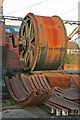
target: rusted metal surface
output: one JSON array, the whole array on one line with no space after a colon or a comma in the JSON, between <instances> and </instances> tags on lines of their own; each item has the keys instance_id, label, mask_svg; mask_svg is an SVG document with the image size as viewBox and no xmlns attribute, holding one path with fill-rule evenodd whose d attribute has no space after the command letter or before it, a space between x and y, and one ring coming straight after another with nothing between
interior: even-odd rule
<instances>
[{"instance_id":1,"label":"rusted metal surface","mask_svg":"<svg viewBox=\"0 0 80 120\"><path fill-rule=\"evenodd\" d=\"M70 75L66 75L65 73L64 75L61 73L42 73L42 75L45 75L47 80L51 87L52 88L56 87L57 85L57 87L70 88L71 86ZM66 84L65 85L65 83L66 83Z\"/></svg>"},{"instance_id":2,"label":"rusted metal surface","mask_svg":"<svg viewBox=\"0 0 80 120\"><path fill-rule=\"evenodd\" d=\"M69 112L68 109L65 108L56 104L49 101L47 102L45 102L52 106L60 110L61 111L61 115L64 116L68 116L69 115L68 112ZM57 110L56 111L57 113Z\"/></svg>"},{"instance_id":3,"label":"rusted metal surface","mask_svg":"<svg viewBox=\"0 0 80 120\"><path fill-rule=\"evenodd\" d=\"M7 110L10 109L8 110L13 109L21 109L23 107L19 106L11 106L9 107L4 107L0 108L0 110Z\"/></svg>"},{"instance_id":4,"label":"rusted metal surface","mask_svg":"<svg viewBox=\"0 0 80 120\"><path fill-rule=\"evenodd\" d=\"M71 79L73 83L76 89L80 92L80 76L78 75L74 75L76 74L72 75L72 77L71 78L73 79Z\"/></svg>"},{"instance_id":5,"label":"rusted metal surface","mask_svg":"<svg viewBox=\"0 0 80 120\"><path fill-rule=\"evenodd\" d=\"M66 53L67 41L67 37L65 27L60 17L56 16L50 17L40 16L34 15L31 13L30 13L26 15L22 22L20 29L19 38L20 36L20 41L24 41L22 42L22 46L20 42L19 50L20 54L20 61L21 65L24 70L55 70L59 68L62 64L64 60Z\"/></svg>"},{"instance_id":6,"label":"rusted metal surface","mask_svg":"<svg viewBox=\"0 0 80 120\"><path fill-rule=\"evenodd\" d=\"M49 100L49 102L59 105L57 106L61 106L69 110L69 114L72 115L77 115L75 114L79 115L80 107L80 105L71 101L68 100L60 97L54 94L53 97L52 96Z\"/></svg>"},{"instance_id":7,"label":"rusted metal surface","mask_svg":"<svg viewBox=\"0 0 80 120\"><path fill-rule=\"evenodd\" d=\"M71 115L72 116L76 115L80 115L80 105L73 102L65 98L63 98L59 96L58 95L55 91L54 89L53 91L53 95L49 100L44 103L45 104L40 106L40 107L52 114L56 115L57 116L67 116Z\"/></svg>"},{"instance_id":8,"label":"rusted metal surface","mask_svg":"<svg viewBox=\"0 0 80 120\"><path fill-rule=\"evenodd\" d=\"M11 78L13 79L8 79L8 77L5 78L5 82L9 93L12 99L17 103L18 107L21 107L22 108L26 106L35 106L37 105L44 109L50 113L57 116L61 116L76 115L80 115L80 105L74 102L73 102L69 100L73 99L71 100L76 99L77 94L73 95L74 92L70 92L62 89L60 87L56 87L52 90L45 76L45 75L38 74L32 75L27 75L21 74L20 77L17 75L13 77ZM15 109L14 107L10 109ZM62 95L64 96L62 99ZM7 108L2 108L5 109Z\"/></svg>"},{"instance_id":9,"label":"rusted metal surface","mask_svg":"<svg viewBox=\"0 0 80 120\"><path fill-rule=\"evenodd\" d=\"M49 99L52 95L51 89L47 89L49 88L44 89L43 85L42 88L36 86L37 83L35 81L37 80L31 79L34 77L29 76L31 75L27 76L22 74L19 80L19 76L12 77L12 79L8 79L8 77L5 78L5 82L9 93L11 97L15 102L16 100L17 105L20 106L25 106L27 105L32 106L36 105L40 104L38 105L42 104ZM40 79L39 80L40 82ZM45 84L44 85L45 87Z\"/></svg>"},{"instance_id":10,"label":"rusted metal surface","mask_svg":"<svg viewBox=\"0 0 80 120\"><path fill-rule=\"evenodd\" d=\"M56 116L60 115L59 116L61 115L63 116L74 115L80 115L80 105L69 100L71 99L71 100L75 99L79 99L78 98L77 94L73 95L75 92L71 91L73 92L67 91L66 91L58 87L59 88L54 88L53 93L52 91L53 95L48 101L44 103L44 108L42 109L44 109L51 113L52 115L52 113L57 115ZM60 94L60 92L63 93L64 98L63 99L61 95L63 94ZM42 105L41 107L43 107ZM61 113L60 111L61 109Z\"/></svg>"},{"instance_id":11,"label":"rusted metal surface","mask_svg":"<svg viewBox=\"0 0 80 120\"><path fill-rule=\"evenodd\" d=\"M42 107L46 110L52 114L54 114L57 116L80 115L80 105L74 102L71 101L75 100L79 100L80 96L76 94L73 92L63 90L58 87L63 87L65 88L70 87L71 83L70 82L70 78L72 78L72 80L75 86L80 93L80 80L77 75L66 75L62 69L61 68L61 73L57 73L63 64L66 53L67 43L67 39L66 30L64 25L60 17L56 16L50 17L40 16L34 15L30 13L25 16L25 17L22 22L19 35L19 42L18 39L17 34L12 34L12 36L8 33L6 35L3 33L3 37L5 35L6 37L5 44L3 39L3 43L4 45L8 45L8 59L9 66L6 68L13 68L21 65L21 67L25 70L30 72L31 74L34 71L33 75L27 75L21 74L19 73L20 76L17 75L8 80L8 77L5 77L5 81L8 91L9 94L12 100L13 100L17 103L17 107L15 106L7 109L23 108L26 106L37 106L37 105ZM3 26L3 31L4 31L5 26ZM52 72L49 71L54 70L56 71ZM18 43L19 45L19 51L18 48ZM17 58L13 61L13 60L14 58ZM20 60L20 64L19 63L19 58ZM57 86L57 88L53 87ZM12 52L14 51L15 53ZM54 88L53 90L51 89ZM2 108L5 109L7 108Z\"/></svg>"},{"instance_id":12,"label":"rusted metal surface","mask_svg":"<svg viewBox=\"0 0 80 120\"><path fill-rule=\"evenodd\" d=\"M48 73L50 74L51 73L61 73L62 75L62 71L59 69L57 70L49 70L37 71L31 71L31 74L44 74L44 75Z\"/></svg>"},{"instance_id":13,"label":"rusted metal surface","mask_svg":"<svg viewBox=\"0 0 80 120\"><path fill-rule=\"evenodd\" d=\"M32 89L32 90L37 90L37 89L41 90L39 92L41 91L41 93L40 93L39 98L38 98L39 100L36 100L36 102L34 101L35 103L42 104L50 98L50 96L52 96L52 93L50 93L51 87L49 87L47 88L47 87L45 87L46 85L45 82L43 82L42 78L43 76L40 75L31 75L31 76L25 76L24 74L21 74L22 77L25 79L26 84L28 84L31 90ZM45 79L46 83L48 84L46 79ZM39 79L39 76L41 77L41 79ZM23 82L24 83L24 81ZM22 79L23 80L23 79ZM42 84L43 83L43 84ZM49 94L50 93L50 94Z\"/></svg>"},{"instance_id":14,"label":"rusted metal surface","mask_svg":"<svg viewBox=\"0 0 80 120\"><path fill-rule=\"evenodd\" d=\"M80 100L80 93L78 93L74 91L66 90L62 89L59 87L55 87L54 90L56 93L57 94L60 96L62 96L67 99L72 100Z\"/></svg>"},{"instance_id":15,"label":"rusted metal surface","mask_svg":"<svg viewBox=\"0 0 80 120\"><path fill-rule=\"evenodd\" d=\"M58 107L52 106L52 105L48 103L44 103L44 105L40 106L42 108L49 112L50 114L58 116L61 116L61 109L57 108Z\"/></svg>"},{"instance_id":16,"label":"rusted metal surface","mask_svg":"<svg viewBox=\"0 0 80 120\"><path fill-rule=\"evenodd\" d=\"M6 110L15 109L19 109L28 108L32 107L30 108L35 108L37 106L27 106L21 107L23 106L19 106L15 105L17 106L12 106L0 107L0 110Z\"/></svg>"}]
</instances>

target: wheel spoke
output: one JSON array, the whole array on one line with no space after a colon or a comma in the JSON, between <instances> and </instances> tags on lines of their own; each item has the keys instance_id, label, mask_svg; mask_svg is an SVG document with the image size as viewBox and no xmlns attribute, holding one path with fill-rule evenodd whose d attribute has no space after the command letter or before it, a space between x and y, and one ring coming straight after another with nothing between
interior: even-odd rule
<instances>
[{"instance_id":1,"label":"wheel spoke","mask_svg":"<svg viewBox=\"0 0 80 120\"><path fill-rule=\"evenodd\" d=\"M25 35L27 39L27 27L25 23Z\"/></svg>"},{"instance_id":2,"label":"wheel spoke","mask_svg":"<svg viewBox=\"0 0 80 120\"><path fill-rule=\"evenodd\" d=\"M30 48L33 52L35 50L35 46L31 44L30 47Z\"/></svg>"},{"instance_id":3,"label":"wheel spoke","mask_svg":"<svg viewBox=\"0 0 80 120\"><path fill-rule=\"evenodd\" d=\"M29 38L29 26L27 22L26 29L26 33L28 40Z\"/></svg>"},{"instance_id":4,"label":"wheel spoke","mask_svg":"<svg viewBox=\"0 0 80 120\"><path fill-rule=\"evenodd\" d=\"M31 31L32 25L32 21L30 19L30 23L29 32L29 40L31 36Z\"/></svg>"},{"instance_id":5,"label":"wheel spoke","mask_svg":"<svg viewBox=\"0 0 80 120\"><path fill-rule=\"evenodd\" d=\"M26 65L28 63L29 55L29 51L30 50L26 51L24 58Z\"/></svg>"},{"instance_id":6,"label":"wheel spoke","mask_svg":"<svg viewBox=\"0 0 80 120\"><path fill-rule=\"evenodd\" d=\"M20 61L24 61L24 58L20 57Z\"/></svg>"},{"instance_id":7,"label":"wheel spoke","mask_svg":"<svg viewBox=\"0 0 80 120\"><path fill-rule=\"evenodd\" d=\"M29 31L28 26L28 22L29 18L26 18L28 19L24 21L24 28L23 33L24 31L23 36L24 34L26 38L27 38Z\"/></svg>"},{"instance_id":8,"label":"wheel spoke","mask_svg":"<svg viewBox=\"0 0 80 120\"><path fill-rule=\"evenodd\" d=\"M31 19L27 17L26 21L25 19L22 25L21 34L21 38L22 40L26 40L26 42L25 47L23 44L22 47L22 51L20 53L20 58L21 66L26 70L30 68L32 64L34 56L35 48L35 41L34 28L33 23Z\"/></svg>"},{"instance_id":9,"label":"wheel spoke","mask_svg":"<svg viewBox=\"0 0 80 120\"><path fill-rule=\"evenodd\" d=\"M33 60L33 53L30 49L29 56L30 66Z\"/></svg>"},{"instance_id":10,"label":"wheel spoke","mask_svg":"<svg viewBox=\"0 0 80 120\"><path fill-rule=\"evenodd\" d=\"M33 36L34 32L34 26L32 25L31 33Z\"/></svg>"},{"instance_id":11,"label":"wheel spoke","mask_svg":"<svg viewBox=\"0 0 80 120\"><path fill-rule=\"evenodd\" d=\"M30 41L31 43L34 38L34 34L33 34L30 39Z\"/></svg>"},{"instance_id":12,"label":"wheel spoke","mask_svg":"<svg viewBox=\"0 0 80 120\"><path fill-rule=\"evenodd\" d=\"M23 49L20 55L20 61L23 61L24 60L23 55L23 51L24 53Z\"/></svg>"}]
</instances>

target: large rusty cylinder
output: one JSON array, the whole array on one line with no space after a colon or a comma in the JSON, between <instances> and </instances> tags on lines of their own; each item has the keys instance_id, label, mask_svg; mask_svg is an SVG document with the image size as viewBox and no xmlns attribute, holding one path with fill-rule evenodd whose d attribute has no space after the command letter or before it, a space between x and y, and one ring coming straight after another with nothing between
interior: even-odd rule
<instances>
[{"instance_id":1,"label":"large rusty cylinder","mask_svg":"<svg viewBox=\"0 0 80 120\"><path fill-rule=\"evenodd\" d=\"M67 45L67 36L65 27L63 23L63 22L59 16L48 17L42 16L38 16L31 13L28 13L23 20L20 28L19 39L20 44L19 45L20 61L21 67L25 70L34 70L38 71L43 70L55 70L59 69L62 64L63 64L66 53Z\"/></svg>"}]
</instances>

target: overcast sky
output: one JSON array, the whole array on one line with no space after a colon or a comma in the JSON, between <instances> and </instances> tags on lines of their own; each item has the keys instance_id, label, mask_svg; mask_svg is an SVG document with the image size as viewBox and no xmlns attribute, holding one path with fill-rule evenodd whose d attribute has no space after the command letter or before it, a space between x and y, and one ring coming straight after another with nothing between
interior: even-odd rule
<instances>
[{"instance_id":1,"label":"overcast sky","mask_svg":"<svg viewBox=\"0 0 80 120\"><path fill-rule=\"evenodd\" d=\"M36 15L49 16L57 15L61 17L63 21L64 20L72 20L77 21L78 19L78 3L80 0L4 0L3 3L3 15L5 16L9 16L24 17L30 12L31 12ZM66 25L67 33L67 35L69 35L75 27L74 25L70 26L71 25Z\"/></svg>"},{"instance_id":2,"label":"overcast sky","mask_svg":"<svg viewBox=\"0 0 80 120\"><path fill-rule=\"evenodd\" d=\"M37 15L50 16L57 15L61 17L62 19L73 20L77 20L78 18L78 1L80 1L80 0L4 0L3 5L3 15L9 16L13 16L24 17L27 13L31 12Z\"/></svg>"}]
</instances>

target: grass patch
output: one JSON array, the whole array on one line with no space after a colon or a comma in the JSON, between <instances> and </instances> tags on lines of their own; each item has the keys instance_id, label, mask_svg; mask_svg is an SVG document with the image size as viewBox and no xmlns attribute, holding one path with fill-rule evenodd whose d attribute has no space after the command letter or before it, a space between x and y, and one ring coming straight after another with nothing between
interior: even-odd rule
<instances>
[{"instance_id":1,"label":"grass patch","mask_svg":"<svg viewBox=\"0 0 80 120\"><path fill-rule=\"evenodd\" d=\"M16 102L14 101L9 101L8 103L7 101L7 106L12 106L16 105Z\"/></svg>"},{"instance_id":2,"label":"grass patch","mask_svg":"<svg viewBox=\"0 0 80 120\"><path fill-rule=\"evenodd\" d=\"M7 102L2 102L2 105L3 107L8 106L15 106L16 104L16 102L14 101L9 101Z\"/></svg>"}]
</instances>

